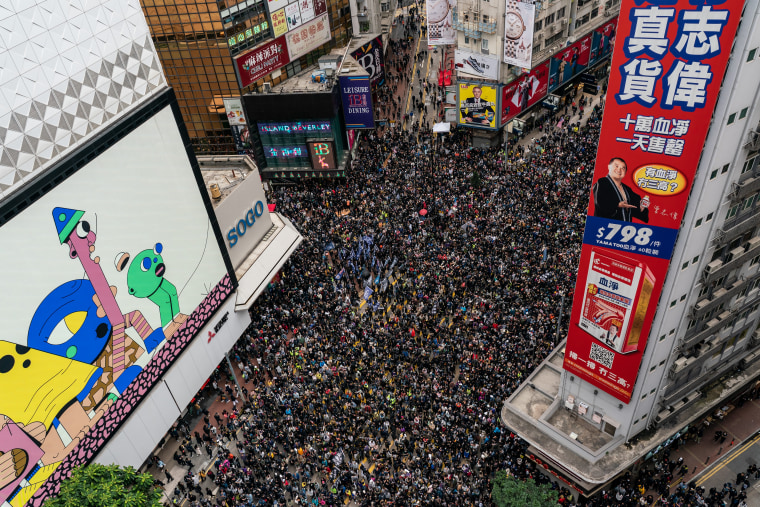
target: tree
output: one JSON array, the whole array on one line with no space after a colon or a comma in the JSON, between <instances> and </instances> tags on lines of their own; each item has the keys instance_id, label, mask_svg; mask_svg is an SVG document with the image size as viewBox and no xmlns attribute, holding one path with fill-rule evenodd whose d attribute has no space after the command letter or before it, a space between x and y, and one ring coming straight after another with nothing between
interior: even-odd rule
<instances>
[{"instance_id":1,"label":"tree","mask_svg":"<svg viewBox=\"0 0 760 507\"><path fill-rule=\"evenodd\" d=\"M481 177L478 171L476 169L471 176L471 180L470 182L472 187L476 189L480 187L481 183Z\"/></svg>"},{"instance_id":2,"label":"tree","mask_svg":"<svg viewBox=\"0 0 760 507\"><path fill-rule=\"evenodd\" d=\"M78 467L74 469L71 476L62 483L60 491L56 497L48 498L43 507L161 507L162 490L154 486L154 479L150 473L140 473L132 467L121 468L117 465L108 465L92 464L84 467Z\"/></svg>"},{"instance_id":3,"label":"tree","mask_svg":"<svg viewBox=\"0 0 760 507\"><path fill-rule=\"evenodd\" d=\"M492 501L498 507L556 507L558 504L558 493L547 484L539 485L532 479L524 481L517 479L503 471L498 471L495 476L492 482Z\"/></svg>"}]
</instances>

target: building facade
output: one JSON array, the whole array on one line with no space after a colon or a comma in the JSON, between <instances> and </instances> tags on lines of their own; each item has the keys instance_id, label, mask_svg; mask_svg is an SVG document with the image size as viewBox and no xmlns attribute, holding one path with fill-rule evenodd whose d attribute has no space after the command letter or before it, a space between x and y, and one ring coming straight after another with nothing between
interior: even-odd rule
<instances>
[{"instance_id":1,"label":"building facade","mask_svg":"<svg viewBox=\"0 0 760 507\"><path fill-rule=\"evenodd\" d=\"M602 488L628 469L639 465L683 433L724 416L741 396L758 387L760 348L760 273L760 239L757 219L760 184L758 169L760 98L757 85L760 81L760 4L755 0L744 2L736 35L731 44L730 54L704 142L700 143L698 160L684 212L680 215L675 207L667 210L663 200L649 210L649 231L653 214L671 214L675 225L671 260L644 260L655 272L664 261L666 268L651 293L659 294L641 308L644 323L652 311L651 328L634 342L609 342L590 358L580 354L573 332L506 403L502 414L506 423L523 435L540 457L585 495ZM576 286L576 305L582 300L584 318L593 285ZM615 291L603 278L597 276L593 290ZM618 366L633 359L637 365L630 376ZM587 232L600 219L590 214L587 220ZM578 326L575 308L569 324L571 331ZM530 413L530 405L543 404L540 413ZM623 324L612 318L616 334ZM617 373L612 383L605 381L611 372ZM615 313L608 302L601 306ZM642 230L633 220L633 230ZM619 32L617 44L625 40ZM623 159L633 156L622 152Z\"/></svg>"}]
</instances>

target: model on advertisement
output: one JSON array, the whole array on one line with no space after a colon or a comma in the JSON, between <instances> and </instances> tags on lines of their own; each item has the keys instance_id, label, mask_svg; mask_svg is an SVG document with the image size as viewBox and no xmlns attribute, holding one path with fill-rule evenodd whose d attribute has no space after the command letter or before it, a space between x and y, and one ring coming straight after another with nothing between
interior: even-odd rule
<instances>
[{"instance_id":1,"label":"model on advertisement","mask_svg":"<svg viewBox=\"0 0 760 507\"><path fill-rule=\"evenodd\" d=\"M491 126L495 115L494 103L481 99L482 93L482 87L476 86L472 88L473 96L466 99L462 102L461 112L464 123L473 123L486 126Z\"/></svg>"},{"instance_id":2,"label":"model on advertisement","mask_svg":"<svg viewBox=\"0 0 760 507\"><path fill-rule=\"evenodd\" d=\"M649 223L649 196L643 198L623 182L627 172L627 164L621 157L613 157L608 164L608 174L598 180L593 186L594 206L594 216L604 218L630 222L635 218L645 223Z\"/></svg>"}]
</instances>

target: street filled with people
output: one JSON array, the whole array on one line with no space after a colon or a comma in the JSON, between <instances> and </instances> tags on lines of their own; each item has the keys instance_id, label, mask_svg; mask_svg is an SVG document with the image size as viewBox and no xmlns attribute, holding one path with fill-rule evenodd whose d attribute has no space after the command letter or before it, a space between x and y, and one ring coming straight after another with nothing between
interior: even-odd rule
<instances>
[{"instance_id":1,"label":"street filled with people","mask_svg":"<svg viewBox=\"0 0 760 507\"><path fill-rule=\"evenodd\" d=\"M386 88L380 93L377 114L396 120L395 125L363 133L345 179L312 181L269 189L268 200L302 232L304 242L251 310L252 324L231 353L241 387L223 366L207 389L224 400L224 410L212 414L198 403L193 412L203 419L200 432L179 424L172 435L182 442L173 459L189 470L174 489L174 501L206 506L352 505L357 506L490 506L491 481L496 471L505 470L518 479L531 478L557 491L559 504L567 506L708 505L741 505L744 484L759 477L756 467L722 489L705 490L685 480L672 489L673 473L687 478L690 465L670 459L667 449L634 475L626 473L612 489L579 502L568 484L539 467L529 456L526 443L503 426L499 413L506 399L564 338L583 232L603 105L578 91L564 107L535 123L539 132L533 141L488 148L472 148L472 130L458 127L449 134L433 136L431 122L406 130L406 90L416 78L433 97L434 121L445 90L411 73L421 54L413 51L421 20L413 10L388 56ZM194 457L211 461L208 471L194 472ZM156 458L168 481L175 479ZM420 114L428 112L420 92Z\"/></svg>"}]
</instances>

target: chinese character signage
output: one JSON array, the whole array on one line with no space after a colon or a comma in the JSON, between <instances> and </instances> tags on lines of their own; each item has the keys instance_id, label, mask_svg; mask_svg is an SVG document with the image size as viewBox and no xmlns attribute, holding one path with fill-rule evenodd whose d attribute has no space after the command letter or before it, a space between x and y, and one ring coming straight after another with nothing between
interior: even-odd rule
<instances>
[{"instance_id":1,"label":"chinese character signage","mask_svg":"<svg viewBox=\"0 0 760 507\"><path fill-rule=\"evenodd\" d=\"M278 37L288 32L288 27L287 18L285 13L285 9L283 8L271 14L271 19L274 37Z\"/></svg>"},{"instance_id":2,"label":"chinese character signage","mask_svg":"<svg viewBox=\"0 0 760 507\"><path fill-rule=\"evenodd\" d=\"M513 118L546 97L548 86L549 62L545 61L534 68L528 73L521 75L521 76L502 88L501 109L501 113L500 117L502 125L506 124Z\"/></svg>"},{"instance_id":3,"label":"chinese character signage","mask_svg":"<svg viewBox=\"0 0 760 507\"><path fill-rule=\"evenodd\" d=\"M374 120L372 98L369 77L365 76L340 76L339 81L345 121L347 129L375 129Z\"/></svg>"},{"instance_id":4,"label":"chinese character signage","mask_svg":"<svg viewBox=\"0 0 760 507\"><path fill-rule=\"evenodd\" d=\"M318 170L336 169L336 162L334 153L334 149L332 141L319 141L317 142L311 142L307 143L310 157L313 169Z\"/></svg>"},{"instance_id":5,"label":"chinese character signage","mask_svg":"<svg viewBox=\"0 0 760 507\"><path fill-rule=\"evenodd\" d=\"M503 62L523 68L531 68L532 64L533 41L535 10L533 3L521 2L514 0L506 0L506 7L504 21L504 53Z\"/></svg>"},{"instance_id":6,"label":"chinese character signage","mask_svg":"<svg viewBox=\"0 0 760 507\"><path fill-rule=\"evenodd\" d=\"M460 107L459 124L471 127L487 129L496 129L496 98L497 96L495 87L481 84L469 83L461 83L459 86L459 103Z\"/></svg>"},{"instance_id":7,"label":"chinese character signage","mask_svg":"<svg viewBox=\"0 0 760 507\"><path fill-rule=\"evenodd\" d=\"M303 146L267 146L265 149L265 155L267 158L290 159L288 158L307 157L306 148Z\"/></svg>"},{"instance_id":8,"label":"chinese character signage","mask_svg":"<svg viewBox=\"0 0 760 507\"><path fill-rule=\"evenodd\" d=\"M456 31L453 26L453 12L456 8L457 4L457 0L426 0L427 23L428 45L434 46L439 45L443 45L456 44Z\"/></svg>"},{"instance_id":9,"label":"chinese character signage","mask_svg":"<svg viewBox=\"0 0 760 507\"><path fill-rule=\"evenodd\" d=\"M304 24L297 29L290 31L285 35L287 43L290 59L293 60L310 52L325 43L331 40L331 32L328 18L328 14L324 14L319 17L309 22Z\"/></svg>"},{"instance_id":10,"label":"chinese character signage","mask_svg":"<svg viewBox=\"0 0 760 507\"><path fill-rule=\"evenodd\" d=\"M294 29L302 24L302 20L299 6L299 2L293 2L285 7L285 13L289 31Z\"/></svg>"},{"instance_id":11,"label":"chinese character signage","mask_svg":"<svg viewBox=\"0 0 760 507\"><path fill-rule=\"evenodd\" d=\"M241 89L249 86L273 71L278 69L290 62L284 36L282 36L263 44L235 58L236 68Z\"/></svg>"},{"instance_id":12,"label":"chinese character signage","mask_svg":"<svg viewBox=\"0 0 760 507\"><path fill-rule=\"evenodd\" d=\"M352 57L369 73L373 91L383 84L385 80L383 52L381 37L378 36L351 53Z\"/></svg>"},{"instance_id":13,"label":"chinese character signage","mask_svg":"<svg viewBox=\"0 0 760 507\"><path fill-rule=\"evenodd\" d=\"M315 12L314 7L313 0L299 0L299 4L302 20L303 22L307 22L311 20L315 17Z\"/></svg>"},{"instance_id":14,"label":"chinese character signage","mask_svg":"<svg viewBox=\"0 0 760 507\"><path fill-rule=\"evenodd\" d=\"M454 63L459 74L465 73L483 79L498 80L499 67L500 63L496 57L491 57L463 50L456 49Z\"/></svg>"},{"instance_id":15,"label":"chinese character signage","mask_svg":"<svg viewBox=\"0 0 760 507\"><path fill-rule=\"evenodd\" d=\"M626 403L630 400L655 311L707 133L743 6L743 0L638 2L624 0L616 30L607 31L610 44L615 39L611 73L589 205L568 336L564 368Z\"/></svg>"}]
</instances>

